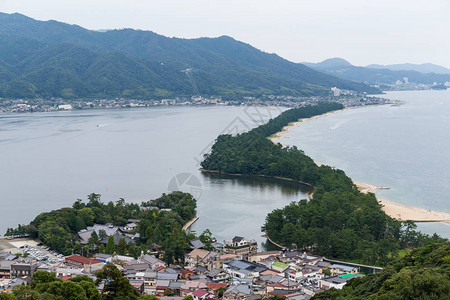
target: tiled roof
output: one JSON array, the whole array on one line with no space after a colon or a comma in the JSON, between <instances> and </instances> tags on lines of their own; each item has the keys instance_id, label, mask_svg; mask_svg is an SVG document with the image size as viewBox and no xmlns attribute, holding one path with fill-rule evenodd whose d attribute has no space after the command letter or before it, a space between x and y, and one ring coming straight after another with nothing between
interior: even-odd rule
<instances>
[{"instance_id":1,"label":"tiled roof","mask_svg":"<svg viewBox=\"0 0 450 300\"><path fill-rule=\"evenodd\" d=\"M64 281L66 281L70 279L71 278L73 277L70 275L66 275L68 276L63 276L60 278Z\"/></svg>"},{"instance_id":2,"label":"tiled roof","mask_svg":"<svg viewBox=\"0 0 450 300\"><path fill-rule=\"evenodd\" d=\"M69 260L80 263L85 264L94 264L101 263L100 261L92 259L77 255L73 255L65 257L66 263L68 259Z\"/></svg>"},{"instance_id":3,"label":"tiled roof","mask_svg":"<svg viewBox=\"0 0 450 300\"><path fill-rule=\"evenodd\" d=\"M265 252L251 253L250 252L249 257L254 256L258 256L275 255L279 255L280 253L280 251L269 251Z\"/></svg>"},{"instance_id":4,"label":"tiled roof","mask_svg":"<svg viewBox=\"0 0 450 300\"><path fill-rule=\"evenodd\" d=\"M227 283L219 283L211 282L207 282L206 285L209 289L213 290L217 290L222 287L225 288L227 287Z\"/></svg>"},{"instance_id":5,"label":"tiled roof","mask_svg":"<svg viewBox=\"0 0 450 300\"><path fill-rule=\"evenodd\" d=\"M235 236L232 240L233 243L237 243L241 242L244 238L243 237Z\"/></svg>"},{"instance_id":6,"label":"tiled roof","mask_svg":"<svg viewBox=\"0 0 450 300\"><path fill-rule=\"evenodd\" d=\"M201 289L198 289L191 294L197 297L200 298L208 294L210 294L206 291Z\"/></svg>"},{"instance_id":7,"label":"tiled roof","mask_svg":"<svg viewBox=\"0 0 450 300\"><path fill-rule=\"evenodd\" d=\"M189 240L189 244L190 244L192 249L197 249L205 247L205 244L204 243L199 240L201 239L195 239L190 241Z\"/></svg>"},{"instance_id":8,"label":"tiled roof","mask_svg":"<svg viewBox=\"0 0 450 300\"><path fill-rule=\"evenodd\" d=\"M195 258L199 258L203 259L205 257L209 254L209 251L201 249L194 249L187 255L190 257Z\"/></svg>"}]
</instances>

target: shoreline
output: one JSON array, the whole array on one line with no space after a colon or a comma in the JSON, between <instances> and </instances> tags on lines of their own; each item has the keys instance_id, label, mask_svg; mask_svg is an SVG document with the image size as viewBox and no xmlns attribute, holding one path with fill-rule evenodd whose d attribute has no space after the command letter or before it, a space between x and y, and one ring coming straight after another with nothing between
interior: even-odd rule
<instances>
[{"instance_id":1,"label":"shoreline","mask_svg":"<svg viewBox=\"0 0 450 300\"><path fill-rule=\"evenodd\" d=\"M196 216L194 218L189 221L184 225L182 229L183 231L187 231L199 218L200 217Z\"/></svg>"},{"instance_id":2,"label":"shoreline","mask_svg":"<svg viewBox=\"0 0 450 300\"><path fill-rule=\"evenodd\" d=\"M312 188L314 189L316 188L312 185L308 183L288 178L275 176L271 176L260 174L246 174L234 173L220 172L217 170L208 170L201 168L198 170L204 173L220 175L232 176L241 177L254 177L265 178L274 179L298 183Z\"/></svg>"},{"instance_id":3,"label":"shoreline","mask_svg":"<svg viewBox=\"0 0 450 300\"><path fill-rule=\"evenodd\" d=\"M382 210L389 216L400 221L405 221L409 220L420 223L421 222L426 222L441 223L450 225L450 213L443 212L426 209L394 202L377 197L378 202L382 205ZM287 138L284 134L291 131L291 128L296 126L311 119L316 119L320 117L324 117L334 113L346 110L351 108L346 108L329 112L309 118L300 119L296 122L292 122L282 128L283 129L267 138L277 145L276 139ZM376 190L381 189L390 189L387 187L378 186L356 181L352 181L362 193L375 193ZM316 162L317 166L321 166L322 164ZM287 145L280 144L284 147ZM312 199L312 194L310 196Z\"/></svg>"},{"instance_id":4,"label":"shoreline","mask_svg":"<svg viewBox=\"0 0 450 300\"><path fill-rule=\"evenodd\" d=\"M450 225L450 213L443 212L426 209L413 206L390 201L377 197L378 202L382 205L382 209L385 213L391 217L400 221L405 221L409 220L420 223L421 222L427 222L442 223ZM389 189L385 187L381 187L364 183L354 181L354 183L362 193L373 193L379 189Z\"/></svg>"},{"instance_id":5,"label":"shoreline","mask_svg":"<svg viewBox=\"0 0 450 300\"><path fill-rule=\"evenodd\" d=\"M298 121L288 123L288 125L284 126L281 131L278 132L268 137L268 139L275 143L277 143L273 140L278 139L282 139L287 137L283 134L290 132L292 127L296 127L302 123L306 122L310 120L316 119L320 117L324 117L333 114L337 112L344 111L352 108L354 107L348 107L338 110L331 111L320 115L316 115L309 118L304 118L298 119ZM286 145L281 144L284 146Z\"/></svg>"}]
</instances>

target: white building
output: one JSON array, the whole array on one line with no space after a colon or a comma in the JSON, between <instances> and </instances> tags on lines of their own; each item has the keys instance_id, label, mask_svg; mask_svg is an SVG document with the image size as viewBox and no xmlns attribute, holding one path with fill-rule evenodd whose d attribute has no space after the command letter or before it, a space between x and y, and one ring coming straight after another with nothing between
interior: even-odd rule
<instances>
[{"instance_id":1,"label":"white building","mask_svg":"<svg viewBox=\"0 0 450 300\"><path fill-rule=\"evenodd\" d=\"M333 94L336 98L337 97L341 95L341 90L339 88L335 87L331 88L332 92L333 90Z\"/></svg>"},{"instance_id":2,"label":"white building","mask_svg":"<svg viewBox=\"0 0 450 300\"><path fill-rule=\"evenodd\" d=\"M72 108L72 105L68 104L63 104L65 105L58 105L58 109L63 110L72 110L73 106Z\"/></svg>"}]
</instances>

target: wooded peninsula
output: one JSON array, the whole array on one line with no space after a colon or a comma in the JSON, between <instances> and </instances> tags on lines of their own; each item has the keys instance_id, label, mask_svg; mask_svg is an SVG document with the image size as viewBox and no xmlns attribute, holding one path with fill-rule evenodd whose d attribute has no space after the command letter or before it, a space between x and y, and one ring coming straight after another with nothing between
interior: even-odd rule
<instances>
[{"instance_id":1,"label":"wooded peninsula","mask_svg":"<svg viewBox=\"0 0 450 300\"><path fill-rule=\"evenodd\" d=\"M322 102L317 105L287 110L267 123L247 132L235 136L227 135L220 135L212 147L210 154L206 154L200 166L204 169L221 173L259 175L287 178L308 183L315 187L314 198L294 202L283 208L275 210L268 214L262 229L273 241L288 248L293 247L324 256L383 266L395 259L401 249L422 246L431 241L443 240L438 235L429 236L416 231L416 226L412 221L400 222L385 214L373 193L366 194L361 193L344 171L323 165L318 167L313 160L296 147L284 147L280 144L275 144L266 138L280 131L283 127L302 118L307 118L343 108L339 103Z\"/></svg>"}]
</instances>

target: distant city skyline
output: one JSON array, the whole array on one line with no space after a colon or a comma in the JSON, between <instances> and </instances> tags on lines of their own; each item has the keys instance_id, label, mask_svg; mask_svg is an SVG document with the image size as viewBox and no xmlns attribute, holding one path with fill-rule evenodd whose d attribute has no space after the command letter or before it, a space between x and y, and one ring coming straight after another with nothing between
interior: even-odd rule
<instances>
[{"instance_id":1,"label":"distant city skyline","mask_svg":"<svg viewBox=\"0 0 450 300\"><path fill-rule=\"evenodd\" d=\"M196 0L192 1L180 0L153 1L135 0L124 1L114 0L67 0L63 1L49 0L0 0L0 11L7 13L17 12L39 20L53 20L78 25L92 30L130 28L153 31L164 36L184 38L213 37L227 35L269 53L275 53L293 62L319 62L329 58L338 57L345 59L355 65L412 63L416 64L431 63L450 68L450 41L447 37L450 26L450 0L396 0L371 0L367 1L349 0L334 1L330 0L305 1L301 0L281 0L276 2L263 0L226 0Z\"/></svg>"}]
</instances>

